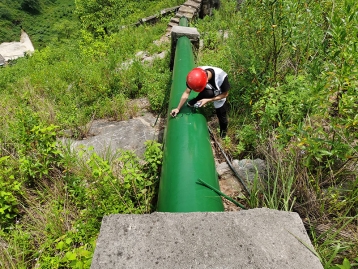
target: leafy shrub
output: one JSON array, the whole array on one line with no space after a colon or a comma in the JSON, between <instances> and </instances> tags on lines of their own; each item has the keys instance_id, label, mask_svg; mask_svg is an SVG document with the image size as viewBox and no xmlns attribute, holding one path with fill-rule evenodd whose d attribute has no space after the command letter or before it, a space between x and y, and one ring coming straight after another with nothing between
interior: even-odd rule
<instances>
[{"instance_id":1,"label":"leafy shrub","mask_svg":"<svg viewBox=\"0 0 358 269\"><path fill-rule=\"evenodd\" d=\"M87 185L86 192L87 194L83 204L86 209L85 211L92 216L96 216L100 218L104 215L114 213L134 213L147 212L152 209L151 201L155 192L153 188L157 182L158 178L158 168L161 163L161 152L156 144L148 143L145 157L147 162L145 166L140 165L139 159L131 152L123 152L120 157L116 160L114 169L117 170L115 174L108 162L104 160L94 153L92 153L87 163L91 170L92 176L92 180L85 183Z\"/></svg>"},{"instance_id":2,"label":"leafy shrub","mask_svg":"<svg viewBox=\"0 0 358 269\"><path fill-rule=\"evenodd\" d=\"M0 5L0 18L2 19L11 21L13 19L13 15L11 10L1 4Z\"/></svg>"},{"instance_id":3,"label":"leafy shrub","mask_svg":"<svg viewBox=\"0 0 358 269\"><path fill-rule=\"evenodd\" d=\"M256 147L258 138L257 133L257 131L254 126L250 125L242 125L240 129L236 131L236 137L239 142L237 146L236 145L237 154L241 154L243 152L247 152L251 151Z\"/></svg>"},{"instance_id":4,"label":"leafy shrub","mask_svg":"<svg viewBox=\"0 0 358 269\"><path fill-rule=\"evenodd\" d=\"M49 176L50 172L59 165L60 157L60 152L57 148L56 133L57 126L52 125L47 127L39 126L34 126L29 132L26 138L26 142L25 147L20 149L20 160L19 158L20 165L20 169L26 181L31 184L36 183L35 180L40 180L44 177Z\"/></svg>"},{"instance_id":5,"label":"leafy shrub","mask_svg":"<svg viewBox=\"0 0 358 269\"><path fill-rule=\"evenodd\" d=\"M3 229L12 224L13 224L13 221L19 212L18 207L19 202L18 201L17 196L21 194L21 183L16 180L15 181L14 172L9 161L10 156L0 157L0 229Z\"/></svg>"},{"instance_id":6,"label":"leafy shrub","mask_svg":"<svg viewBox=\"0 0 358 269\"><path fill-rule=\"evenodd\" d=\"M42 264L42 268L56 268L63 267L76 269L89 268L91 264L94 249L95 245L93 240L91 244L85 244L80 246L76 246L76 243L72 237L70 232L55 241L56 245L55 248L57 252L56 256L45 256L41 258L40 264Z\"/></svg>"}]
</instances>

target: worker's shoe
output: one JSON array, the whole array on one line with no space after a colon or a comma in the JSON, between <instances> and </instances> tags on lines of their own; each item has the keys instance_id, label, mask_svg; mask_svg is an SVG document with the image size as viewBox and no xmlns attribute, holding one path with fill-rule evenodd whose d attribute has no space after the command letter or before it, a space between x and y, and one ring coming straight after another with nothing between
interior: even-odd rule
<instances>
[{"instance_id":1,"label":"worker's shoe","mask_svg":"<svg viewBox=\"0 0 358 269\"><path fill-rule=\"evenodd\" d=\"M194 104L191 104L189 100L187 103L187 107L188 106L192 108L194 107Z\"/></svg>"},{"instance_id":2,"label":"worker's shoe","mask_svg":"<svg viewBox=\"0 0 358 269\"><path fill-rule=\"evenodd\" d=\"M227 130L220 130L220 136L222 139L226 137L227 133Z\"/></svg>"}]
</instances>

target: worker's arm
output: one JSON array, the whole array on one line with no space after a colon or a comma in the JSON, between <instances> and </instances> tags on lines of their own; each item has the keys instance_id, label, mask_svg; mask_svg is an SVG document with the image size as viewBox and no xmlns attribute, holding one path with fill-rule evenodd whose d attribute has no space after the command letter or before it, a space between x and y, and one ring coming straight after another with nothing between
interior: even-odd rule
<instances>
[{"instance_id":1,"label":"worker's arm","mask_svg":"<svg viewBox=\"0 0 358 269\"><path fill-rule=\"evenodd\" d=\"M174 117L178 114L180 110L187 100L190 94L191 91L188 87L183 93L181 97L180 101L177 107L178 108L172 109L171 113L170 113L172 117Z\"/></svg>"},{"instance_id":2,"label":"worker's arm","mask_svg":"<svg viewBox=\"0 0 358 269\"><path fill-rule=\"evenodd\" d=\"M229 93L228 90L227 92L221 93L221 94L216 96L212 98L208 98L202 99L200 101L200 106L198 107L201 107L205 105L206 103L220 100L227 97Z\"/></svg>"}]
</instances>

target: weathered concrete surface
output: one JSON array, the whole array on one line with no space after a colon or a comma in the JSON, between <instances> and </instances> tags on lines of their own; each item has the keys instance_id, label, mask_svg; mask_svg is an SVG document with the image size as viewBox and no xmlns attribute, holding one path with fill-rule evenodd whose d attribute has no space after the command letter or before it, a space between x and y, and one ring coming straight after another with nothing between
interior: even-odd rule
<instances>
[{"instance_id":1,"label":"weathered concrete surface","mask_svg":"<svg viewBox=\"0 0 358 269\"><path fill-rule=\"evenodd\" d=\"M197 49L199 48L200 35L196 28L190 27L178 26L174 26L172 27L171 36L171 53L170 58L171 56L170 63L170 69L172 69L174 64L174 60L176 47L177 42L180 37L185 36L189 39L193 46Z\"/></svg>"},{"instance_id":2,"label":"weathered concrete surface","mask_svg":"<svg viewBox=\"0 0 358 269\"><path fill-rule=\"evenodd\" d=\"M135 152L138 156L142 156L145 150L145 146L144 143L148 140L154 140L158 141L160 134L158 125L154 126L157 118L152 114L146 111L142 116L125 121L116 121L98 120L93 122L89 131L89 137L83 140L72 140L71 145L72 149L77 150L84 147L86 148L91 146L96 153L102 156L109 152L112 154L119 150L130 150Z\"/></svg>"},{"instance_id":3,"label":"weathered concrete surface","mask_svg":"<svg viewBox=\"0 0 358 269\"><path fill-rule=\"evenodd\" d=\"M303 243L312 246L298 214L266 209L255 209L245 211L234 212L198 213L155 213L148 215L110 215L103 219L99 237L92 262L91 269L142 268L205 268L286 269L323 269L318 259Z\"/></svg>"},{"instance_id":4,"label":"weathered concrete surface","mask_svg":"<svg viewBox=\"0 0 358 269\"><path fill-rule=\"evenodd\" d=\"M32 43L28 35L23 31L21 31L21 33L20 42L5 42L0 44L0 54L4 57L5 61L12 60L16 59L20 57L23 57L26 52L30 53L34 52L34 48Z\"/></svg>"}]
</instances>

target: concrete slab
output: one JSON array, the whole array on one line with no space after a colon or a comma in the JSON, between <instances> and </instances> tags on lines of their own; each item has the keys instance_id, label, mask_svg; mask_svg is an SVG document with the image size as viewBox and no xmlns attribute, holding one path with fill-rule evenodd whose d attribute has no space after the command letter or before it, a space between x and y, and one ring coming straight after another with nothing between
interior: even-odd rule
<instances>
[{"instance_id":1,"label":"concrete slab","mask_svg":"<svg viewBox=\"0 0 358 269\"><path fill-rule=\"evenodd\" d=\"M191 6L186 6L182 5L179 9L179 11L177 11L185 14L187 13L191 14L195 14L197 11L197 9Z\"/></svg>"},{"instance_id":2,"label":"concrete slab","mask_svg":"<svg viewBox=\"0 0 358 269\"><path fill-rule=\"evenodd\" d=\"M196 9L196 11L199 11L201 5L202 4L191 0L186 1L183 5L184 6L188 6Z\"/></svg>"},{"instance_id":3,"label":"concrete slab","mask_svg":"<svg viewBox=\"0 0 358 269\"><path fill-rule=\"evenodd\" d=\"M6 61L12 60L16 59L20 57L24 57L25 53L32 53L34 52L34 48L30 39L26 32L22 31L21 30L20 42L5 42L0 44L0 53Z\"/></svg>"},{"instance_id":4,"label":"concrete slab","mask_svg":"<svg viewBox=\"0 0 358 269\"><path fill-rule=\"evenodd\" d=\"M254 209L245 211L234 212L176 213L155 213L148 215L112 215L104 217L92 262L91 269L142 268L204 268L287 269L323 269L318 259L302 242L311 247L311 243L298 214L266 209Z\"/></svg>"},{"instance_id":5,"label":"concrete slab","mask_svg":"<svg viewBox=\"0 0 358 269\"><path fill-rule=\"evenodd\" d=\"M165 15L169 13L177 11L180 7L181 6L174 6L176 7L168 8L161 10L160 14L163 15Z\"/></svg>"},{"instance_id":6,"label":"concrete slab","mask_svg":"<svg viewBox=\"0 0 358 269\"><path fill-rule=\"evenodd\" d=\"M175 25L178 26L179 24L180 19L178 18L173 18L175 17L171 18L170 22L177 24Z\"/></svg>"},{"instance_id":7,"label":"concrete slab","mask_svg":"<svg viewBox=\"0 0 358 269\"><path fill-rule=\"evenodd\" d=\"M197 29L193 27L187 27L175 25L173 22L170 22L169 25L172 25L171 32L171 52L170 69L172 69L173 68L174 60L175 53L177 40L181 37L184 36L188 37L194 47L194 48L198 49L199 47L200 35ZM177 15L179 14L178 12Z\"/></svg>"},{"instance_id":8,"label":"concrete slab","mask_svg":"<svg viewBox=\"0 0 358 269\"><path fill-rule=\"evenodd\" d=\"M138 156L142 157L145 150L145 146L144 143L148 140L154 140L158 141L160 138L159 122L155 127L154 125L157 119L152 113L144 113L141 117L137 117L126 121L117 121L97 120L92 123L89 131L89 135L86 139L80 140L63 139L63 141L70 141L72 150L78 150L82 147L92 147L95 152L101 156L105 156L109 152L114 153L119 150L130 150L135 152Z\"/></svg>"},{"instance_id":9,"label":"concrete slab","mask_svg":"<svg viewBox=\"0 0 358 269\"><path fill-rule=\"evenodd\" d=\"M189 13L178 11L175 16L175 17L180 18L184 16L185 17L190 21L192 20L195 14L196 13L189 12Z\"/></svg>"}]
</instances>

